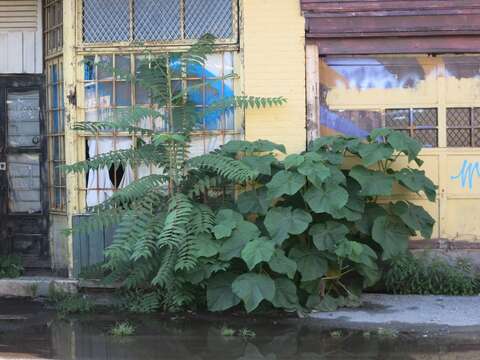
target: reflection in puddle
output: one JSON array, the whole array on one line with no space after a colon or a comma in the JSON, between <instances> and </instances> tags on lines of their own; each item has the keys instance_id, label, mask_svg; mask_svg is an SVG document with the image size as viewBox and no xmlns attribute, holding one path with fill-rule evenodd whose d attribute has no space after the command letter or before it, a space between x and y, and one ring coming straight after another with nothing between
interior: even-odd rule
<instances>
[{"instance_id":1,"label":"reflection in puddle","mask_svg":"<svg viewBox=\"0 0 480 360\"><path fill-rule=\"evenodd\" d=\"M223 359L266 359L270 360L281 359L423 359L480 359L480 346L477 338L445 338L439 339L405 334L397 337L388 337L350 331L327 331L318 326L322 323L302 320L290 320L276 323L272 320L265 319L256 321L241 319L164 319L153 316L134 317L129 320L136 325L137 331L134 336L122 338L114 337L108 334L109 329L117 322L124 319L109 315L98 315L82 318L63 320L54 319L52 315L26 320L0 321L0 359L116 359L206 359L210 360ZM254 338L226 337L221 335L221 326L226 325L235 329L249 328L257 334Z\"/></svg>"}]
</instances>

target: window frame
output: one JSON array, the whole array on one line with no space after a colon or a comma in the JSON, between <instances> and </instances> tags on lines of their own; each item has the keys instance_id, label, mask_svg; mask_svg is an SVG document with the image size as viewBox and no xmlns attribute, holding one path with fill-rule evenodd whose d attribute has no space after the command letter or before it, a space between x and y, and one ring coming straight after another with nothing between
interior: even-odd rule
<instances>
[{"instance_id":1,"label":"window frame","mask_svg":"<svg viewBox=\"0 0 480 360\"><path fill-rule=\"evenodd\" d=\"M77 35L76 42L79 50L93 51L104 48L110 48L114 46L117 48L129 48L133 46L145 48L160 48L167 49L173 47L189 46L195 43L199 39L186 39L182 30L182 39L176 40L161 40L143 41L140 43L133 39L133 18L129 15L130 18L129 41L114 41L93 43L84 41L83 36L84 32L83 23L83 0L79 0L76 7L77 23ZM239 44L239 33L240 15L239 11L240 7L239 0L231 0L232 4L232 37L227 39L216 39L215 44L222 46L233 47L238 48ZM183 29L184 23L184 0L175 0L180 2L181 14L180 25ZM134 0L128 0L130 7L130 13L132 12Z\"/></svg>"},{"instance_id":2,"label":"window frame","mask_svg":"<svg viewBox=\"0 0 480 360\"><path fill-rule=\"evenodd\" d=\"M65 164L65 129L66 123L65 112L64 89L63 66L63 57L56 57L58 58L48 60L45 64L45 72L46 78L45 82L46 100L46 106L45 110L46 116L46 129L48 149L47 153L48 175L49 211L53 213L59 213L63 214L67 212L67 193L66 176L60 173L59 177L59 181L58 185L55 180L55 170L57 167ZM55 138L58 141L59 147L58 159L55 158L54 149ZM52 69L55 65L57 73L56 83L52 81ZM58 130L54 131L55 112L58 116ZM53 98L54 93L53 89L57 85L56 96L57 105L55 108ZM58 190L60 195L60 206L57 206L56 195L56 190Z\"/></svg>"},{"instance_id":3,"label":"window frame","mask_svg":"<svg viewBox=\"0 0 480 360\"><path fill-rule=\"evenodd\" d=\"M50 58L59 55L63 50L63 0L45 0L43 8L43 24L44 50L45 58ZM55 46L51 46L51 43L54 42L53 38L56 33L57 38ZM53 20L51 16L52 13L49 11L53 9Z\"/></svg>"}]
</instances>

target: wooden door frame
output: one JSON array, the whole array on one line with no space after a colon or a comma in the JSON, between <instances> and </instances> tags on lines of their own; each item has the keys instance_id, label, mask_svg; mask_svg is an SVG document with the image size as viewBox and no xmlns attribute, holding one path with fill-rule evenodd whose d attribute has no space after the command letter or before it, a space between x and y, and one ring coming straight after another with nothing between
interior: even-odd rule
<instances>
[{"instance_id":1,"label":"wooden door frame","mask_svg":"<svg viewBox=\"0 0 480 360\"><path fill-rule=\"evenodd\" d=\"M36 75L29 74L25 75L16 74L14 75L0 75L0 113L5 121L0 127L1 144L0 151L1 161L6 161L8 150L7 140L8 114L6 101L9 92L35 90L39 90L39 100L40 110L39 114L40 136L40 150L34 153L39 153L40 169L40 198L42 206L42 213L33 215L30 217L40 217L41 231L39 235L44 237L41 243L41 253L38 258L44 258L42 263L49 266L50 258L50 251L48 238L49 224L48 209L49 211L48 182L49 178L48 169L47 125L45 119L45 95L44 76L40 74ZM4 219L0 219L0 223L5 224L0 227L0 252L8 253L12 251L12 240L8 240L11 236L11 224L17 219L29 217L29 214L8 214L8 193L3 191L2 207L0 209L0 215ZM7 181L5 172L3 179L2 188L8 187ZM28 151L18 151L24 153L29 153L29 149L25 149Z\"/></svg>"}]
</instances>

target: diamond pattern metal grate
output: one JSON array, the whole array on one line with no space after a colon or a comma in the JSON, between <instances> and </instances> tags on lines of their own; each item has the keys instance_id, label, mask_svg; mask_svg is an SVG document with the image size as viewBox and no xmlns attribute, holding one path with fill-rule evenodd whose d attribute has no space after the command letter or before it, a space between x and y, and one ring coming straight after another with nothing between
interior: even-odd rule
<instances>
[{"instance_id":1,"label":"diamond pattern metal grate","mask_svg":"<svg viewBox=\"0 0 480 360\"><path fill-rule=\"evenodd\" d=\"M180 2L176 0L172 1L165 0L161 1L155 0L136 0L134 3L135 14L134 19L135 28L134 29L135 39L140 41L171 40L177 40L181 39L181 15Z\"/></svg>"},{"instance_id":2,"label":"diamond pattern metal grate","mask_svg":"<svg viewBox=\"0 0 480 360\"><path fill-rule=\"evenodd\" d=\"M231 38L233 34L233 30L232 26L233 22L233 17L232 0L185 0L185 37L188 39L196 39L207 33L211 34L218 38L222 39Z\"/></svg>"},{"instance_id":3,"label":"diamond pattern metal grate","mask_svg":"<svg viewBox=\"0 0 480 360\"><path fill-rule=\"evenodd\" d=\"M434 147L438 147L438 133L436 129L422 129L418 130L414 130L413 138L414 138L420 142L424 147L428 147L430 148Z\"/></svg>"},{"instance_id":4,"label":"diamond pattern metal grate","mask_svg":"<svg viewBox=\"0 0 480 360\"><path fill-rule=\"evenodd\" d=\"M410 123L410 110L408 109L393 109L391 110L386 110L385 113L385 121L386 127L393 128L404 128L409 127Z\"/></svg>"},{"instance_id":5,"label":"diamond pattern metal grate","mask_svg":"<svg viewBox=\"0 0 480 360\"><path fill-rule=\"evenodd\" d=\"M448 147L470 147L471 145L471 134L470 129L465 129L449 128L451 129L447 129L447 143Z\"/></svg>"},{"instance_id":6,"label":"diamond pattern metal grate","mask_svg":"<svg viewBox=\"0 0 480 360\"><path fill-rule=\"evenodd\" d=\"M413 109L412 114L413 112L413 125L416 127L424 127L422 126L429 127L433 127L437 126L437 109Z\"/></svg>"},{"instance_id":7,"label":"diamond pattern metal grate","mask_svg":"<svg viewBox=\"0 0 480 360\"><path fill-rule=\"evenodd\" d=\"M450 127L469 127L470 125L471 113L471 109L469 108L450 108L448 109L447 110L447 126Z\"/></svg>"},{"instance_id":8,"label":"diamond pattern metal grate","mask_svg":"<svg viewBox=\"0 0 480 360\"><path fill-rule=\"evenodd\" d=\"M83 0L83 43L106 43L143 41L156 42L166 42L191 41L199 38L207 33L214 35L221 42L227 40L233 40L235 34L234 23L237 19L233 0Z\"/></svg>"}]
</instances>

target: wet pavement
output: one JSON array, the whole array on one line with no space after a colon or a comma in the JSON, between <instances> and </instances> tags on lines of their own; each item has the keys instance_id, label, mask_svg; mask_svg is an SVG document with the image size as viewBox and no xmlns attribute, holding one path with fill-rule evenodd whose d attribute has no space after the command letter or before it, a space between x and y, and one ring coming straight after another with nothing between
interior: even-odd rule
<instances>
[{"instance_id":1,"label":"wet pavement","mask_svg":"<svg viewBox=\"0 0 480 360\"><path fill-rule=\"evenodd\" d=\"M61 319L41 305L27 300L0 300L0 359L168 359L215 360L219 359L252 360L298 359L303 360L354 359L417 359L421 360L480 359L480 332L474 331L457 332L445 329L429 333L428 329L412 331L405 329L399 334L388 332L379 334L372 329L368 331L334 328L325 325L321 320L284 318L279 320L271 316L254 318L210 316L202 316L190 314L165 317L161 315L129 316L118 314L99 314ZM118 338L109 334L109 330L117 323L126 319L137 328L134 336ZM225 337L220 330L224 325L235 330L247 329L255 333L255 337Z\"/></svg>"}]
</instances>

